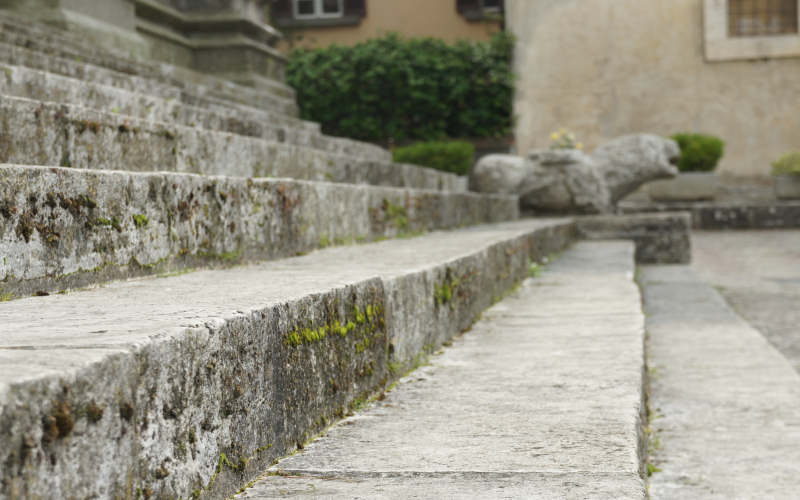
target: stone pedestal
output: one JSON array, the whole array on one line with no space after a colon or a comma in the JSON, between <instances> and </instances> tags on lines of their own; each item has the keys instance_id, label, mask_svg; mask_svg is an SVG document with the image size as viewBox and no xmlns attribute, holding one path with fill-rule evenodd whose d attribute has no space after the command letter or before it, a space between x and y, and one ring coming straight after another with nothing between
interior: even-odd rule
<instances>
[{"instance_id":1,"label":"stone pedestal","mask_svg":"<svg viewBox=\"0 0 800 500\"><path fill-rule=\"evenodd\" d=\"M719 184L719 180L716 174L707 172L688 172L679 174L676 178L665 180L655 181L646 185L645 188L651 199L658 201L690 201L713 200Z\"/></svg>"},{"instance_id":2,"label":"stone pedestal","mask_svg":"<svg viewBox=\"0 0 800 500\"><path fill-rule=\"evenodd\" d=\"M774 185L776 197L780 199L800 199L800 174L783 174L774 176Z\"/></svg>"}]
</instances>

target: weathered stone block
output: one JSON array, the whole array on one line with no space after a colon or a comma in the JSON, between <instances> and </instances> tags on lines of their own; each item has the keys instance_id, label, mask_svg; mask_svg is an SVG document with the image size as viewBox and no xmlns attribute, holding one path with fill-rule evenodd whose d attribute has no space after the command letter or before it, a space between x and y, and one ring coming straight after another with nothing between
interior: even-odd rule
<instances>
[{"instance_id":1,"label":"weathered stone block","mask_svg":"<svg viewBox=\"0 0 800 500\"><path fill-rule=\"evenodd\" d=\"M61 290L119 278L205 266L221 266L250 261L284 257L326 246L513 219L519 215L515 197L400 189L304 181L210 177L181 174L90 171L60 168L0 166L0 289L0 293L18 295Z\"/></svg>"},{"instance_id":2,"label":"weathered stone block","mask_svg":"<svg viewBox=\"0 0 800 500\"><path fill-rule=\"evenodd\" d=\"M604 216L594 216L578 218L576 222L580 236L587 239L632 239L636 247L635 256L636 262L644 264L661 263L688 263L691 259L691 244L690 240L691 220L690 213L675 213Z\"/></svg>"}]
</instances>

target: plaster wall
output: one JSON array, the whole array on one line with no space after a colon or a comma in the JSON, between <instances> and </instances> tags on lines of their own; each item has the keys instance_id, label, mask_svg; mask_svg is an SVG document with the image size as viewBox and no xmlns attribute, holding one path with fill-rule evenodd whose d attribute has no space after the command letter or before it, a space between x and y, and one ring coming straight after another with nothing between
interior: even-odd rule
<instances>
[{"instance_id":1,"label":"plaster wall","mask_svg":"<svg viewBox=\"0 0 800 500\"><path fill-rule=\"evenodd\" d=\"M451 42L461 39L478 40L489 40L492 34L500 29L499 21L468 21L457 12L455 2L451 0L373 0L367 2L367 15L358 26L320 27L287 30L285 34L287 38L279 46L284 53L294 47L323 47L331 44L352 45L370 38L379 37L391 32L396 32L408 37L435 37Z\"/></svg>"},{"instance_id":2,"label":"plaster wall","mask_svg":"<svg viewBox=\"0 0 800 500\"><path fill-rule=\"evenodd\" d=\"M770 162L786 152L800 150L800 57L708 62L704 59L703 0L507 0L507 24L518 38L515 56L515 71L519 76L514 106L517 121L515 133L518 152L547 145L551 131L566 126L590 149L618 135L636 132L649 132L666 135L681 131L703 132L718 135L726 141L726 153L718 168L719 173L740 176L764 176L769 174Z\"/></svg>"}]
</instances>

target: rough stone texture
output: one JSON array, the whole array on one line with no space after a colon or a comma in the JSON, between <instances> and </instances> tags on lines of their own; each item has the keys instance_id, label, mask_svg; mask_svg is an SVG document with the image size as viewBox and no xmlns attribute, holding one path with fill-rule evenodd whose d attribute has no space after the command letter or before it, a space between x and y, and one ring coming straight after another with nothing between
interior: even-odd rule
<instances>
[{"instance_id":1,"label":"rough stone texture","mask_svg":"<svg viewBox=\"0 0 800 500\"><path fill-rule=\"evenodd\" d=\"M375 145L321 134L319 124L306 121L265 108L257 108L163 84L136 76L123 74L74 61L57 58L18 47L0 43L0 61L8 62L1 67L5 79L0 78L0 92L7 95L76 105L138 118L229 132L324 149L333 153L353 155L372 160L389 161L392 155L386 150Z\"/></svg>"},{"instance_id":2,"label":"rough stone texture","mask_svg":"<svg viewBox=\"0 0 800 500\"><path fill-rule=\"evenodd\" d=\"M119 73L134 75L169 84L201 97L214 97L259 108L269 108L282 100L281 106L286 106L285 111L296 115L296 108L293 104L294 95L292 89L281 82L273 80L268 88L254 88L241 85L206 74L171 65L131 59L127 55L115 52L107 47L89 43L78 35L72 34L0 11L0 42L26 48L37 52L113 70Z\"/></svg>"},{"instance_id":3,"label":"rough stone texture","mask_svg":"<svg viewBox=\"0 0 800 500\"><path fill-rule=\"evenodd\" d=\"M715 287L718 291L738 313L765 336L790 362L800 374L800 306L800 231L771 231L694 232L692 236L694 255L692 269L704 281Z\"/></svg>"},{"instance_id":4,"label":"rough stone texture","mask_svg":"<svg viewBox=\"0 0 800 500\"><path fill-rule=\"evenodd\" d=\"M0 69L6 78L0 78L0 94L36 100L69 104L132 118L226 132L321 149L332 153L356 156L368 160L387 161L391 158L388 152L374 145L341 138L325 136L320 133L318 124L303 121L296 118L267 110L184 94L180 99L160 97L156 95L144 94L141 89L130 90L86 81L87 75L81 80L23 67L0 64Z\"/></svg>"},{"instance_id":5,"label":"rough stone texture","mask_svg":"<svg viewBox=\"0 0 800 500\"><path fill-rule=\"evenodd\" d=\"M793 229L800 228L800 202L748 202L734 203L682 203L654 204L626 203L620 207L624 213L685 211L691 213L693 229L711 230L770 229Z\"/></svg>"},{"instance_id":6,"label":"rough stone texture","mask_svg":"<svg viewBox=\"0 0 800 500\"><path fill-rule=\"evenodd\" d=\"M268 466L275 457L283 456L373 390L392 380L391 368L412 362L402 357L434 348L468 325L490 302L527 274L529 258L539 259L564 247L575 235L571 221L539 220L503 224L354 247L334 248L295 258L218 271L202 271L174 277L130 281L81 292L11 301L0 306L0 458L0 498L114 497L142 493L158 498L204 492L213 499L229 495ZM634 398L630 393L620 419L608 421L627 433L612 440L628 443L635 438ZM601 372L632 386L634 366ZM636 473L636 455L620 452L628 475ZM459 283L449 282L452 294L444 301L440 285L454 276L463 277ZM631 316L631 335L642 333ZM620 281L618 289L631 293ZM408 330L410 323L422 330Z\"/></svg>"},{"instance_id":7,"label":"rough stone texture","mask_svg":"<svg viewBox=\"0 0 800 500\"><path fill-rule=\"evenodd\" d=\"M677 175L677 170L671 163L679 154L678 146L674 141L647 134L635 134L618 138L598 148L589 156L578 150L532 150L527 159L511 155L490 155L480 159L470 175L470 188L475 191L514 194L519 195L521 208L524 212L565 213L606 213L612 211L618 201L647 181Z\"/></svg>"},{"instance_id":8,"label":"rough stone texture","mask_svg":"<svg viewBox=\"0 0 800 500\"><path fill-rule=\"evenodd\" d=\"M689 263L691 259L691 243L690 239L691 221L689 213L674 213L581 217L576 220L579 234L585 239L632 239L636 247L636 262L646 264L658 263L667 264Z\"/></svg>"},{"instance_id":9,"label":"rough stone texture","mask_svg":"<svg viewBox=\"0 0 800 500\"><path fill-rule=\"evenodd\" d=\"M797 118L800 114L800 57L771 58L752 57L747 60L710 63L704 50L704 2L724 12L729 2L721 0L593 0L581 1L541 0L510 0L505 4L508 29L516 36L514 72L518 77L514 105L516 146L520 152L546 144L550 132L568 126L587 147L592 148L616 136L634 131L649 131L666 137L678 131L706 131L726 140L726 151L717 171L736 176L769 176L770 162L799 147ZM730 38L730 44L751 43L760 47L800 40L796 33L786 37ZM724 14L718 33L727 36Z\"/></svg>"},{"instance_id":10,"label":"rough stone texture","mask_svg":"<svg viewBox=\"0 0 800 500\"><path fill-rule=\"evenodd\" d=\"M377 183L394 186L463 191L464 181L456 175L421 167L366 160L353 156L332 153L315 148L268 141L252 137L176 125L151 122L69 105L47 103L19 98L0 96L0 120L5 132L0 138L0 162L32 165L114 170L147 171L168 171L248 177L289 177L299 179L354 183Z\"/></svg>"},{"instance_id":11,"label":"rough stone texture","mask_svg":"<svg viewBox=\"0 0 800 500\"><path fill-rule=\"evenodd\" d=\"M518 205L515 197L298 181L290 179L249 179L158 173L109 172L59 168L0 166L0 293L18 295L76 287L120 277L169 271L201 265L229 265L237 262L284 257L325 246L484 223L512 220L518 218Z\"/></svg>"},{"instance_id":12,"label":"rough stone texture","mask_svg":"<svg viewBox=\"0 0 800 500\"><path fill-rule=\"evenodd\" d=\"M282 460L270 470L278 476L267 476L236 498L262 499L285 496L345 498L645 498L644 483L640 474L640 421L643 412L644 322L638 290L633 281L633 246L627 242L580 242L547 267L541 277L525 281L520 290L487 311L479 322L441 355L401 380L396 388L363 412L339 423L295 455Z\"/></svg>"},{"instance_id":13,"label":"rough stone texture","mask_svg":"<svg viewBox=\"0 0 800 500\"><path fill-rule=\"evenodd\" d=\"M763 498L786 499L796 498L800 471L800 376L766 339L734 313L717 292L685 266L654 266L641 269L648 333L648 364L651 371L650 407L655 416L651 425L661 445L653 451L654 464L662 470L650 478L650 494L653 499L694 498Z\"/></svg>"}]
</instances>

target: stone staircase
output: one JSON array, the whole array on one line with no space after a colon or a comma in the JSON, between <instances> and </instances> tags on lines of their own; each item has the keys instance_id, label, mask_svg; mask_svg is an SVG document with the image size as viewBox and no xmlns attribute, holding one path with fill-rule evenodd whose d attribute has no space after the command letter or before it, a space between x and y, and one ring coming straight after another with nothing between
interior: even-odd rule
<instances>
[{"instance_id":1,"label":"stone staircase","mask_svg":"<svg viewBox=\"0 0 800 500\"><path fill-rule=\"evenodd\" d=\"M529 273L529 264L563 249L578 238L634 238L637 261L670 261L686 258L688 217L667 214L632 217L621 225L603 218L519 220L517 197L470 193L459 176L392 162L388 150L322 134L318 125L299 120L292 90L276 80L249 87L168 64L136 60L86 42L76 35L2 12L0 22L0 380L0 498L221 498L236 492L275 461L391 383L462 330Z\"/></svg>"}]
</instances>

